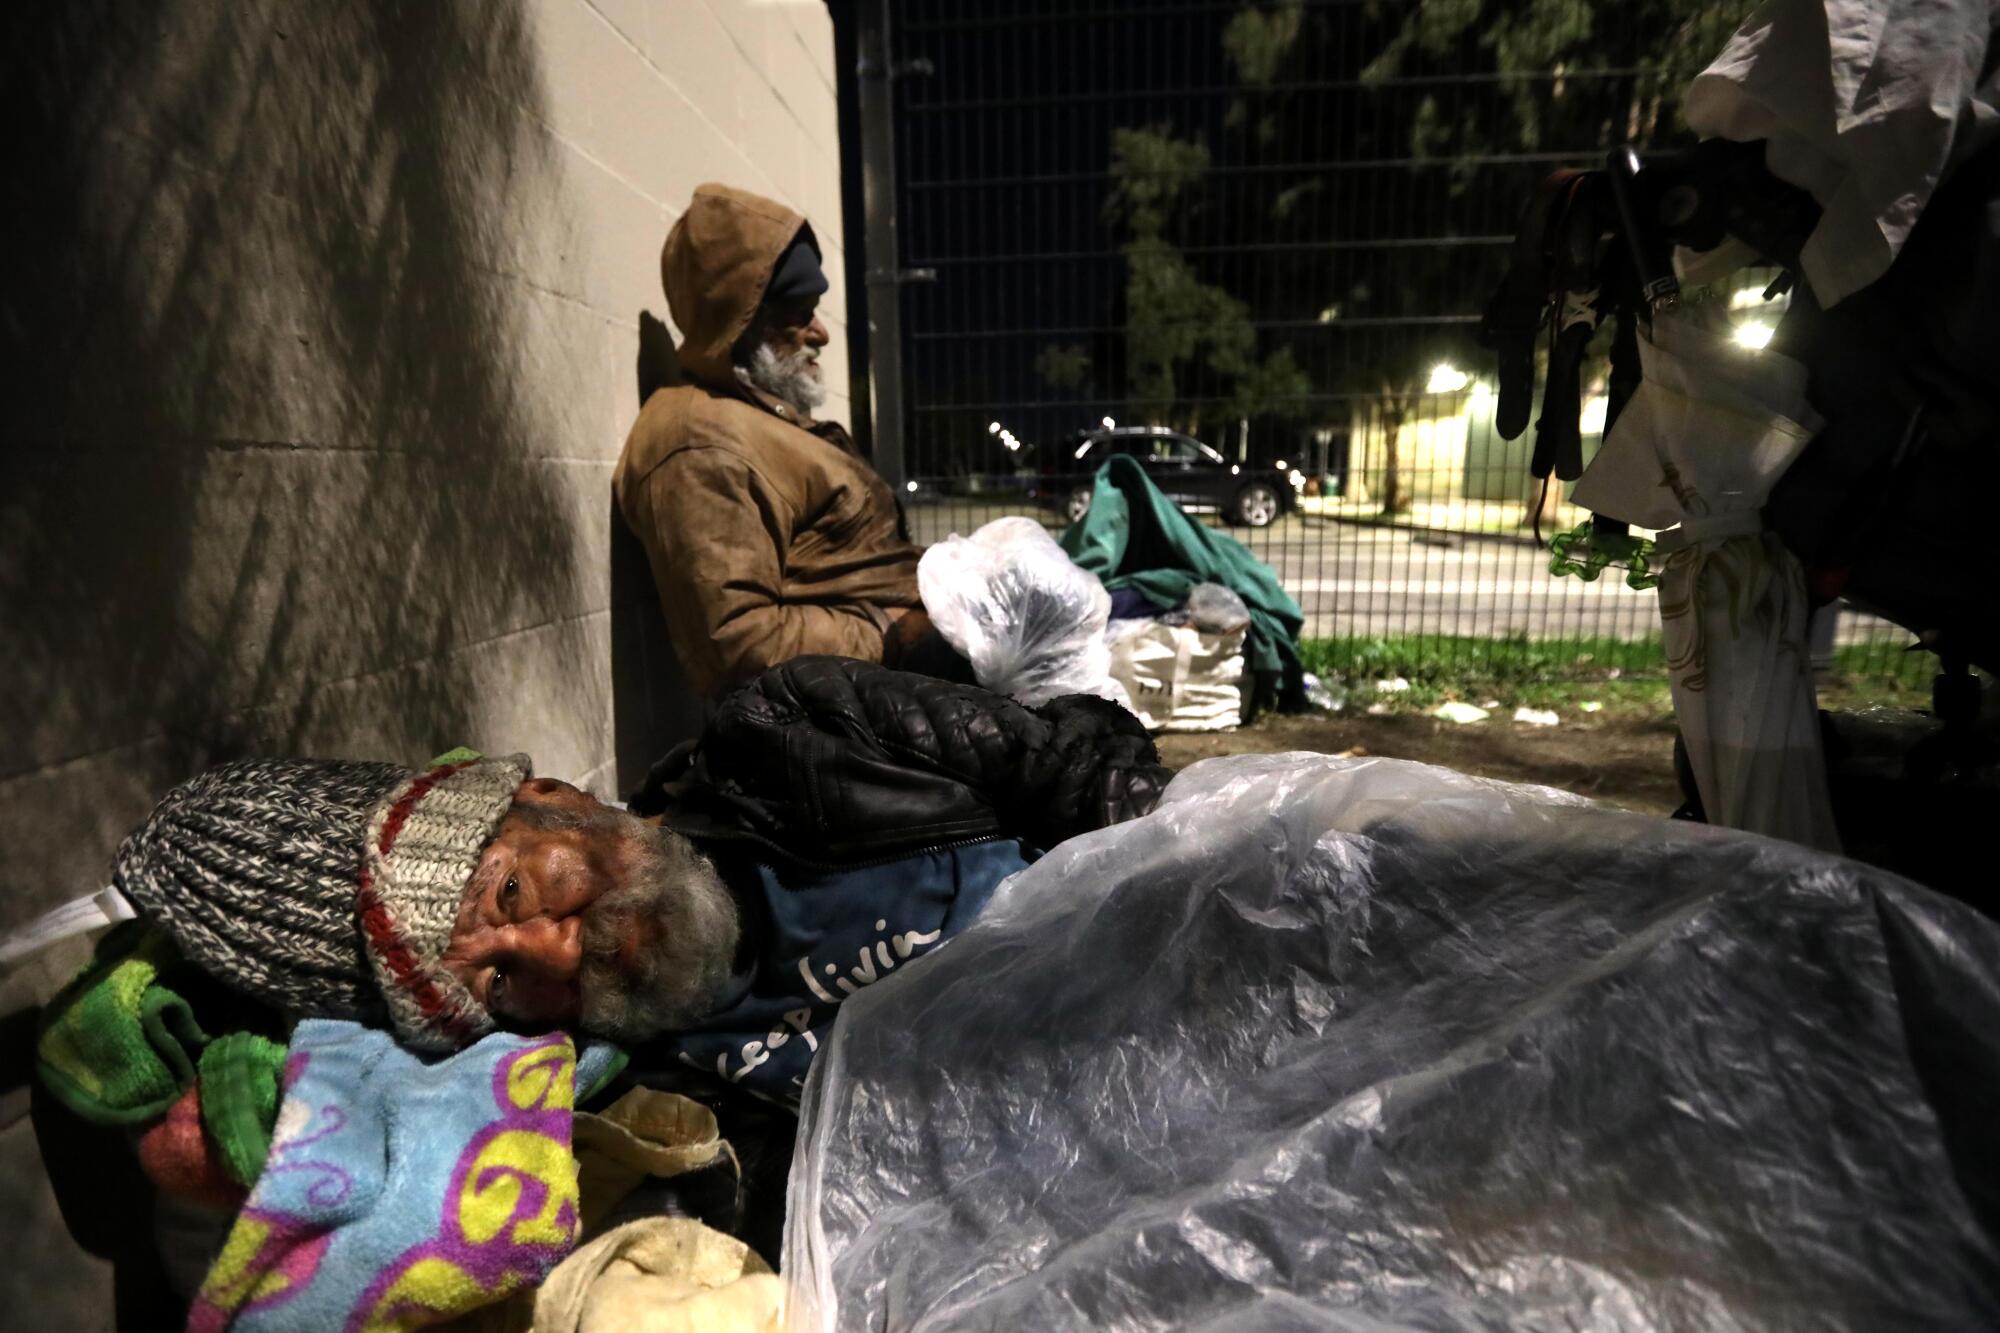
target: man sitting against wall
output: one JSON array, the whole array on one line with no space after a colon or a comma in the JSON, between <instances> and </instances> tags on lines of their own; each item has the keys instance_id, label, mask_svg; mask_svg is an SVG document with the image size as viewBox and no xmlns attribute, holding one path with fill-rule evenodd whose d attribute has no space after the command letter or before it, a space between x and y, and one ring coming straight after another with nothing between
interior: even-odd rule
<instances>
[{"instance_id":1,"label":"man sitting against wall","mask_svg":"<svg viewBox=\"0 0 2000 1333\"><path fill-rule=\"evenodd\" d=\"M831 654L923 670L938 654L937 639L922 611L915 577L920 550L910 542L900 505L839 424L813 419L826 394L817 357L830 337L816 310L828 287L818 243L806 218L783 205L724 185L702 185L668 235L662 257L663 285L682 340L677 356L689 382L652 392L630 434L613 481L621 513L646 550L674 646L693 688L708 698L800 654ZM906 661L903 649L928 637L931 641Z\"/></svg>"}]
</instances>

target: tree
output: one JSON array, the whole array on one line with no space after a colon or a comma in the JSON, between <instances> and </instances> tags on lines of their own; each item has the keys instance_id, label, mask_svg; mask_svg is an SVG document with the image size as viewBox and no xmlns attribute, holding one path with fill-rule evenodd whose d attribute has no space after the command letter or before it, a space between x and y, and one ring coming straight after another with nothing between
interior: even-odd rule
<instances>
[{"instance_id":1,"label":"tree","mask_svg":"<svg viewBox=\"0 0 2000 1333\"><path fill-rule=\"evenodd\" d=\"M1410 171L1449 161L1455 212L1477 215L1479 201L1467 199L1480 164L1515 156L1553 154L1590 166L1617 143L1652 145L1679 133L1679 93L1753 6L1753 0L1629 0L1612 7L1575 0L1418 0L1361 71L1361 82L1394 103L1398 91L1438 68L1492 81L1500 95L1484 100L1460 98L1448 106L1435 88L1401 99ZM1412 410L1438 356L1431 348L1456 347L1461 355L1473 354L1460 328L1458 336L1406 347L1377 366L1386 428L1393 431ZM1464 270L1448 275L1440 252L1396 289L1361 295L1356 308L1414 314L1411 304L1435 308L1443 282L1464 282ZM1505 252L1486 255L1474 292L1481 301L1501 275ZM1391 443L1383 509L1392 513L1400 493L1397 452ZM1555 164L1540 161L1518 186L1516 209L1526 204L1533 180ZM1538 496L1529 496L1523 526L1537 519Z\"/></svg>"},{"instance_id":2,"label":"tree","mask_svg":"<svg viewBox=\"0 0 2000 1333\"><path fill-rule=\"evenodd\" d=\"M1288 414L1311 387L1286 348L1260 357L1257 331L1246 302L1200 274L1176 242L1178 231L1201 206L1211 157L1202 141L1175 137L1168 125L1113 130L1110 166L1111 187L1102 215L1123 237L1119 251L1126 273L1123 297L1121 391L1129 418L1198 433L1206 408L1219 406L1225 419ZM1095 365L1086 347L1050 344L1037 355L1036 370L1051 387L1076 389L1090 382Z\"/></svg>"},{"instance_id":3,"label":"tree","mask_svg":"<svg viewBox=\"0 0 2000 1333\"><path fill-rule=\"evenodd\" d=\"M1120 252L1126 268L1123 333L1127 414L1137 419L1198 432L1206 403L1218 396L1229 419L1286 410L1290 401L1308 389L1286 350L1259 358L1256 333L1247 303L1201 276L1173 239L1178 224L1199 206L1210 155L1201 142L1175 138L1165 126L1114 130L1111 153L1111 190L1103 211L1107 223L1125 233ZM1080 349L1045 349L1039 364L1052 383L1076 372ZM1190 393L1189 378L1203 371L1227 392L1215 396Z\"/></svg>"}]
</instances>

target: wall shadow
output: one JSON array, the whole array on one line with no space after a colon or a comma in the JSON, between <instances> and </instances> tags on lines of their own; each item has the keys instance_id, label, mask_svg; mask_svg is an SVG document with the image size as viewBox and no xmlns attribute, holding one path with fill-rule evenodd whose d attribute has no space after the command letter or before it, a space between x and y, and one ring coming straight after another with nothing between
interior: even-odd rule
<instances>
[{"instance_id":1,"label":"wall shadow","mask_svg":"<svg viewBox=\"0 0 2000 1333\"><path fill-rule=\"evenodd\" d=\"M614 497L611 502L612 698L617 789L622 796L634 791L654 761L680 741L699 734L707 709L689 683L674 651L644 548L619 515ZM669 328L653 314L643 310L638 313L637 400L643 405L653 392L682 383L683 376Z\"/></svg>"},{"instance_id":2,"label":"wall shadow","mask_svg":"<svg viewBox=\"0 0 2000 1333\"><path fill-rule=\"evenodd\" d=\"M561 226L562 181L528 9L485 3L290 5L189 0L134 7L114 0L24 0L4 16L5 110L20 149L5 182L5 243L23 270L0 298L0 362L9 367L12 438L0 469L0 584L11 648L0 693L1 781L146 741L150 768L176 776L223 757L339 737L386 746L465 736L479 713L443 663L469 644L545 625L595 597L601 572L581 552L575 503L548 482L565 423L521 374L548 333L524 326L517 273L536 262L534 232Z\"/></svg>"},{"instance_id":3,"label":"wall shadow","mask_svg":"<svg viewBox=\"0 0 2000 1333\"><path fill-rule=\"evenodd\" d=\"M99 878L118 837L170 782L229 756L319 748L416 760L454 743L505 744L471 732L510 689L562 728L602 735L602 681L550 688L554 635L581 640L604 593L598 506L578 507L576 417L546 369L564 343L558 264L577 249L529 6L472 0L301 5L264 0L17 0L0 11L0 110L13 142L0 200L0 241L13 262L0 297L0 348L9 417L0 465L0 847L0 927L9 927ZM41 1171L10 1156L0 1203L21 1243L0 1298L54 1327L103 1327L108 1292L62 1236ZM539 677L506 654L547 659ZM566 659L602 665L572 643Z\"/></svg>"},{"instance_id":4,"label":"wall shadow","mask_svg":"<svg viewBox=\"0 0 2000 1333\"><path fill-rule=\"evenodd\" d=\"M672 646L645 551L617 513L612 502L611 577L613 613L612 642L612 691L617 793L622 797L635 791L653 763L680 741L700 735L707 707L688 682Z\"/></svg>"}]
</instances>

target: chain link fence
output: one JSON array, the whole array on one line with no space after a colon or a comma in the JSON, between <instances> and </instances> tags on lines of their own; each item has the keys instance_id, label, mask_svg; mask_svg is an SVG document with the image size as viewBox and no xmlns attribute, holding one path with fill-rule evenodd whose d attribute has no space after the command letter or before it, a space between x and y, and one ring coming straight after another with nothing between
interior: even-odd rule
<instances>
[{"instance_id":1,"label":"chain link fence","mask_svg":"<svg viewBox=\"0 0 2000 1333\"><path fill-rule=\"evenodd\" d=\"M1630 652L1658 636L1656 600L1611 572L1593 582L1552 576L1538 540L1583 520L1559 484L1546 494L1527 472L1533 432L1510 443L1495 431L1492 364L1473 336L1527 198L1552 168L1597 165L1615 144L1664 145L1680 139L1676 96L1751 7L1747 0L1641 0L1616 6L1561 0L1219 2L1215 0L896 0L891 4L901 261L905 388L904 476L914 529L926 541L1014 512L1065 524L1107 450L1138 453L1165 490L1245 542L1276 571L1334 655L1386 640L1474 670L1529 643L1542 658ZM1834 629L1847 670L1904 671L1893 627L1847 612ZM1776 320L1755 274L1730 299L1750 340ZM1586 457L1602 428L1602 362L1585 392Z\"/></svg>"}]
</instances>

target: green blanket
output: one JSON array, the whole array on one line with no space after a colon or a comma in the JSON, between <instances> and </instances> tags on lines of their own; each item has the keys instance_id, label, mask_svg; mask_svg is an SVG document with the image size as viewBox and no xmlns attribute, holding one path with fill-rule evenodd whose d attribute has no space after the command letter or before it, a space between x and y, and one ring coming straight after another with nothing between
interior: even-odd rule
<instances>
[{"instance_id":1,"label":"green blanket","mask_svg":"<svg viewBox=\"0 0 2000 1333\"><path fill-rule=\"evenodd\" d=\"M1195 585L1209 581L1229 588L1244 600L1252 618L1245 641L1246 671L1251 679L1244 695L1244 721L1266 706L1301 712L1306 704L1298 642L1304 619L1298 604L1282 589L1273 571L1240 542L1197 523L1158 490L1135 459L1113 455L1096 473L1092 503L1084 517L1065 531L1059 543L1077 565L1099 576L1109 590L1133 589L1164 611L1184 605Z\"/></svg>"},{"instance_id":2,"label":"green blanket","mask_svg":"<svg viewBox=\"0 0 2000 1333\"><path fill-rule=\"evenodd\" d=\"M141 1126L159 1119L198 1079L200 1121L237 1183L251 1185L264 1164L277 1111L285 1047L247 1030L211 1037L180 988L194 973L163 933L143 922L129 922L110 932L99 944L93 961L44 1008L36 1051L38 1073L49 1090L83 1120L97 1125Z\"/></svg>"}]
</instances>

